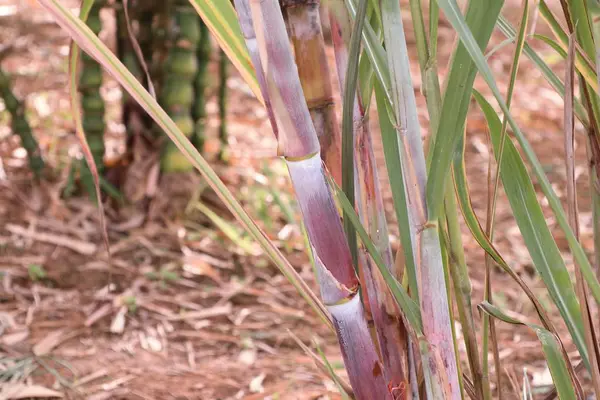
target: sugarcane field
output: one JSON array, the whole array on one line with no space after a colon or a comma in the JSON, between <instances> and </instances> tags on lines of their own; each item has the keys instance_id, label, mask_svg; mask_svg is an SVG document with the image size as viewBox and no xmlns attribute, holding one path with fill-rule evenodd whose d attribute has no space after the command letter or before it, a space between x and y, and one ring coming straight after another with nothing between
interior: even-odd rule
<instances>
[{"instance_id":1,"label":"sugarcane field","mask_svg":"<svg viewBox=\"0 0 600 400\"><path fill-rule=\"evenodd\" d=\"M281 400L600 399L600 0L0 0L0 399Z\"/></svg>"}]
</instances>

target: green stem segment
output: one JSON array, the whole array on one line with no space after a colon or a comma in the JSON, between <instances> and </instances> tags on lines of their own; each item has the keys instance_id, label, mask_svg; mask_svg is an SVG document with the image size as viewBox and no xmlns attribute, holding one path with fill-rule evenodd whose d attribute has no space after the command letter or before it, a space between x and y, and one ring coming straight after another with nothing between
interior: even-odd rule
<instances>
[{"instance_id":1,"label":"green stem segment","mask_svg":"<svg viewBox=\"0 0 600 400\"><path fill-rule=\"evenodd\" d=\"M219 115L220 122L219 131L220 146L219 153L219 159L222 161L227 161L228 157L227 147L228 143L227 128L226 117L227 113L226 109L227 99L227 88L228 66L229 62L226 53L221 50L220 52L219 65L219 77L220 81L218 93Z\"/></svg>"},{"instance_id":2,"label":"green stem segment","mask_svg":"<svg viewBox=\"0 0 600 400\"><path fill-rule=\"evenodd\" d=\"M197 66L197 70L195 80L195 93L193 109L193 117L195 121L195 129L193 142L198 150L202 153L204 147L205 139L206 111L206 92L208 76L208 69L211 53L211 46L210 33L207 26L200 20L200 39L196 50Z\"/></svg>"},{"instance_id":3,"label":"green stem segment","mask_svg":"<svg viewBox=\"0 0 600 400\"><path fill-rule=\"evenodd\" d=\"M10 78L0 67L0 96L3 100L6 108L10 114L12 119L12 127L13 133L20 136L22 145L27 152L30 167L38 179L41 176L44 164L38 144L33 134L30 126L26 118L24 104L16 98L11 89Z\"/></svg>"},{"instance_id":4,"label":"green stem segment","mask_svg":"<svg viewBox=\"0 0 600 400\"><path fill-rule=\"evenodd\" d=\"M104 140L104 134L106 126L104 120L105 108L104 101L100 93L103 77L102 67L95 60L85 53L81 53L81 60L82 62L78 88L80 93L81 99L82 117L83 129L99 175L102 175L104 168L104 161L103 161L105 149ZM86 22L92 31L97 35L101 30L100 10L103 4L97 0L91 8ZM95 196L95 187L93 178L87 167L82 172L82 183L90 196Z\"/></svg>"},{"instance_id":5,"label":"green stem segment","mask_svg":"<svg viewBox=\"0 0 600 400\"><path fill-rule=\"evenodd\" d=\"M201 35L199 18L194 9L184 0L178 0L174 9L172 23L169 30L173 34L166 60L164 64L164 75L159 97L159 102L186 137L191 138L195 130L195 124L192 118L192 107L194 100L194 92L195 80L198 68L198 63L196 51ZM182 172L191 171L193 167L186 157L181 153L171 141L166 141L161 160L162 170L166 172Z\"/></svg>"}]
</instances>

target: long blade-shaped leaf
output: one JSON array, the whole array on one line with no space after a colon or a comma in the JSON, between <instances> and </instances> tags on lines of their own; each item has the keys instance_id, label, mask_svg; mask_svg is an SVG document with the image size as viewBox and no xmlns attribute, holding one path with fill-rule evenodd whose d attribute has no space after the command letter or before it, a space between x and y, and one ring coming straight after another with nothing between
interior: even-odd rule
<instances>
[{"instance_id":1,"label":"long blade-shaped leaf","mask_svg":"<svg viewBox=\"0 0 600 400\"><path fill-rule=\"evenodd\" d=\"M489 315L508 323L528 326L536 333L541 344L555 385L560 399L570 399L574 400L578 398L575 393L574 388L574 384L570 378L572 372L567 367L560 345L556 336L545 329L536 325L524 323L507 315L498 308L489 303L485 302L479 305L479 308Z\"/></svg>"},{"instance_id":2,"label":"long blade-shaped leaf","mask_svg":"<svg viewBox=\"0 0 600 400\"><path fill-rule=\"evenodd\" d=\"M358 77L358 71L361 37L365 21L368 2L365 0L359 0L359 6L350 40L350 44L346 71L345 76L343 98L342 139L342 188L352 205L355 201L354 175L355 169L354 160L355 152L354 117L356 92ZM352 255L355 265L357 264L357 251L356 232L344 213L344 227Z\"/></svg>"},{"instance_id":3,"label":"long blade-shaped leaf","mask_svg":"<svg viewBox=\"0 0 600 400\"><path fill-rule=\"evenodd\" d=\"M582 318L569 274L556 244L547 226L545 218L536 196L534 187L519 154L512 141L507 140L501 162L503 166L500 172L504 188L514 215L534 264L567 325L583 359L588 362L588 356L584 338ZM501 133L501 123L495 111L483 96L475 90L474 95L486 117L496 157L500 149Z\"/></svg>"},{"instance_id":4,"label":"long blade-shaped leaf","mask_svg":"<svg viewBox=\"0 0 600 400\"><path fill-rule=\"evenodd\" d=\"M565 91L564 85L560 78L558 77L546 63L533 49L529 44L525 43L523 51L524 53L542 73L550 85L556 90L558 94L564 97ZM511 41L515 40L516 34L515 30L511 25L502 14L498 20L497 25L501 32ZM586 128L589 124L587 114L583 106L579 100L575 98L574 103L574 108L576 116Z\"/></svg>"},{"instance_id":5,"label":"long blade-shaped leaf","mask_svg":"<svg viewBox=\"0 0 600 400\"><path fill-rule=\"evenodd\" d=\"M66 30L79 46L103 65L106 69L130 94L149 114L201 173L220 198L245 228L261 246L265 252L273 261L303 297L328 326L332 327L331 320L323 305L296 271L255 222L247 213L214 171L156 101L143 87L139 82L83 22L74 16L57 0L38 0L53 15L59 25Z\"/></svg>"},{"instance_id":6,"label":"long blade-shaped leaf","mask_svg":"<svg viewBox=\"0 0 600 400\"><path fill-rule=\"evenodd\" d=\"M443 194L446 187L445 183L450 173L450 165L453 154L464 131L463 129L471 98L471 92L477 70L473 61L463 44L459 44L452 58L444 95L438 131L435 135L436 140L427 157L431 160L427 184L427 202L429 209L429 218L433 219L437 218L442 210ZM477 39L477 44L480 49L484 50L490 38L504 1L500 0L489 0L485 1L470 1L465 20L470 30Z\"/></svg>"},{"instance_id":7,"label":"long blade-shaped leaf","mask_svg":"<svg viewBox=\"0 0 600 400\"><path fill-rule=\"evenodd\" d=\"M578 263L596 301L600 302L600 284L595 276L589 261L581 245L573 234L559 199L546 176L544 170L531 146L515 121L502 97L492 73L485 60L484 56L467 26L455 0L438 0L441 7L475 62L482 77L487 83L500 107L505 114L509 124L513 131L526 157L529 162L546 198L556 217L558 224L565 233L567 241L575 259Z\"/></svg>"}]
</instances>

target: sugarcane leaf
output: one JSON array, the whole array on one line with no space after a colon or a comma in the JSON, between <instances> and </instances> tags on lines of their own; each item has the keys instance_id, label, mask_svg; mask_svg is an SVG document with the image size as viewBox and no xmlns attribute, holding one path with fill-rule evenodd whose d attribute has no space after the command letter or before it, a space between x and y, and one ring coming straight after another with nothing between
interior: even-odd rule
<instances>
[{"instance_id":1,"label":"sugarcane leaf","mask_svg":"<svg viewBox=\"0 0 600 400\"><path fill-rule=\"evenodd\" d=\"M397 133L390 119L390 113L386 109L387 100L380 82L376 81L374 86L377 105L379 110L378 114L382 141L385 160L392 194L392 198L400 232L401 242L404 253L405 263L405 267L408 279L411 296L416 300L419 296L417 278L416 264L414 256L408 211L408 207L405 194L405 186L400 158L400 151L397 139Z\"/></svg>"},{"instance_id":2,"label":"sugarcane leaf","mask_svg":"<svg viewBox=\"0 0 600 400\"><path fill-rule=\"evenodd\" d=\"M575 143L574 138L575 124L573 110L573 105L575 78L575 44L574 35L570 35L569 39L565 83L566 91L564 109L565 159L567 195L567 211L570 224L574 232L575 236L579 238L579 220L578 199L576 191L575 163L574 148ZM575 272L576 290L583 319L585 337L590 359L590 373L596 397L600 396L600 367L598 363L598 345L590 312L587 290L584 279L581 274L581 269L576 267Z\"/></svg>"},{"instance_id":3,"label":"sugarcane leaf","mask_svg":"<svg viewBox=\"0 0 600 400\"><path fill-rule=\"evenodd\" d=\"M218 43L228 57L238 70L243 78L259 101L264 102L255 73L234 8L230 1L220 0L189 0L211 32Z\"/></svg>"},{"instance_id":4,"label":"sugarcane leaf","mask_svg":"<svg viewBox=\"0 0 600 400\"><path fill-rule=\"evenodd\" d=\"M81 20L73 15L63 6L59 0L39 0L40 4L54 17L56 21L73 39L80 47L101 64L146 111L165 132L180 150L201 173L207 182L250 235L258 242L269 257L328 327L333 330L333 326L330 317L322 303L303 280L299 274L285 258L274 244L244 209L227 187L193 145L156 101L118 59Z\"/></svg>"},{"instance_id":5,"label":"sugarcane leaf","mask_svg":"<svg viewBox=\"0 0 600 400\"><path fill-rule=\"evenodd\" d=\"M427 202L430 220L437 219L442 211L443 195L447 178L450 173L450 165L453 154L463 133L463 129L470 103L471 93L477 70L473 61L466 49L464 44L460 43L453 54L445 90L437 133L435 135L435 142L428 155L430 162L427 184ZM469 3L465 19L466 23L476 40L476 44L482 51L486 47L503 4L504 0L490 0L488 1L473 1Z\"/></svg>"},{"instance_id":6,"label":"sugarcane leaf","mask_svg":"<svg viewBox=\"0 0 600 400\"><path fill-rule=\"evenodd\" d=\"M563 82L561 80L529 44L525 43L523 52L534 64L542 73L548 82L556 91L560 96L564 98L565 90ZM515 40L516 32L510 23L502 14L496 23L501 32L510 40ZM587 113L579 99L575 99L574 106L575 114L586 128L589 124Z\"/></svg>"},{"instance_id":7,"label":"sugarcane leaf","mask_svg":"<svg viewBox=\"0 0 600 400\"><path fill-rule=\"evenodd\" d=\"M505 147L502 160L496 160L503 165L500 174L505 191L518 226L537 270L545 284L551 297L559 310L583 359L588 362L587 349L585 345L583 329L583 322L571 280L559 250L549 230L540 205L537 199L534 187L519 153L511 140L506 140ZM496 113L491 106L479 92L474 91L474 96L485 115L488 125L496 157L499 151L501 136L501 123Z\"/></svg>"},{"instance_id":8,"label":"sugarcane leaf","mask_svg":"<svg viewBox=\"0 0 600 400\"><path fill-rule=\"evenodd\" d=\"M575 59L575 66L577 70L584 78L587 83L597 92L598 90L598 85L597 76L591 65L582 57L578 54ZM562 57L560 58L566 59L567 55L566 48L560 43L544 35L538 34L534 34L533 37L543 42L553 49L557 53Z\"/></svg>"},{"instance_id":9,"label":"sugarcane leaf","mask_svg":"<svg viewBox=\"0 0 600 400\"><path fill-rule=\"evenodd\" d=\"M487 302L483 302L477 307L484 312L504 322L512 324L528 326L535 332L539 339L555 385L560 399L577 399L574 388L575 386L570 377L570 372L565 361L561 347L557 337L547 330L534 324L525 323L509 316L497 307Z\"/></svg>"},{"instance_id":10,"label":"sugarcane leaf","mask_svg":"<svg viewBox=\"0 0 600 400\"><path fill-rule=\"evenodd\" d=\"M355 204L354 171L355 173L354 158L355 149L354 126L354 104L356 95L361 38L364 25L365 24L368 0L358 0L360 1L354 24L353 30L351 35L344 92L342 119L342 187L345 194L351 204ZM344 228L355 267L357 266L357 245L356 232L344 211Z\"/></svg>"},{"instance_id":11,"label":"sugarcane leaf","mask_svg":"<svg viewBox=\"0 0 600 400\"><path fill-rule=\"evenodd\" d=\"M365 21L363 30L362 31L362 38L364 49L370 60L376 76L381 84L389 104L392 104L391 85L389 69L387 62L387 57L385 49L384 49L378 36L370 25L368 21ZM357 0L344 0L351 18L355 19L357 12Z\"/></svg>"},{"instance_id":12,"label":"sugarcane leaf","mask_svg":"<svg viewBox=\"0 0 600 400\"><path fill-rule=\"evenodd\" d=\"M573 234L559 199L545 174L544 170L531 146L515 121L502 97L491 71L485 60L485 58L468 28L455 0L438 0L440 6L444 11L449 21L456 31L476 64L480 74L487 84L507 119L524 154L527 159L556 218L558 224L565 234L568 244L575 259L578 263L596 301L600 302L600 286L589 261L580 243Z\"/></svg>"},{"instance_id":13,"label":"sugarcane leaf","mask_svg":"<svg viewBox=\"0 0 600 400\"><path fill-rule=\"evenodd\" d=\"M93 180L95 191L95 195L98 206L99 217L103 239L107 252L109 252L109 243L106 220L102 201L99 174L94 158L86 137L83 127L82 118L81 101L78 88L78 69L80 50L75 41L72 41L69 50L69 90L72 114L73 116L76 134ZM80 12L80 19L85 22L94 4L94 0L83 0Z\"/></svg>"}]
</instances>

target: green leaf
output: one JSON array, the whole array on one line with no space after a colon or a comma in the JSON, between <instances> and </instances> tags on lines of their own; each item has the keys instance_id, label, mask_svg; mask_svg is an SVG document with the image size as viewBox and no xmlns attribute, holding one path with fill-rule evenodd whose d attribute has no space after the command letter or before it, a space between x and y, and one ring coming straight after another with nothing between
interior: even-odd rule
<instances>
[{"instance_id":1,"label":"green leaf","mask_svg":"<svg viewBox=\"0 0 600 400\"><path fill-rule=\"evenodd\" d=\"M478 306L482 311L496 318L508 323L527 326L533 330L537 335L539 339L555 385L557 390L558 396L561 400L577 399L574 389L574 385L570 377L570 373L564 358L561 346L556 336L547 330L539 326L522 322L509 316L498 308L487 302L483 302Z\"/></svg>"},{"instance_id":2,"label":"green leaf","mask_svg":"<svg viewBox=\"0 0 600 400\"><path fill-rule=\"evenodd\" d=\"M368 56L376 76L381 84L387 97L387 101L392 104L390 73L387 63L387 57L385 49L384 49L378 36L370 25L368 21L365 21L363 30L362 31L362 40L365 52ZM357 0L345 0L349 14L354 19L356 18L357 10Z\"/></svg>"},{"instance_id":3,"label":"green leaf","mask_svg":"<svg viewBox=\"0 0 600 400\"><path fill-rule=\"evenodd\" d=\"M354 186L355 174L354 157L355 153L354 120L354 107L358 78L358 73L361 38L364 25L365 24L368 0L360 0L359 6L351 36L350 42L347 68L343 102L342 125L342 180L343 190L352 205L355 203L355 190ZM358 266L357 257L357 245L356 232L352 225L348 220L346 213L344 211L344 228L355 268Z\"/></svg>"},{"instance_id":4,"label":"green leaf","mask_svg":"<svg viewBox=\"0 0 600 400\"><path fill-rule=\"evenodd\" d=\"M584 338L582 317L570 277L558 248L550 232L527 170L516 148L510 139L506 141L502 160L496 160L503 165L500 173L505 191L516 221L535 266L546 286L550 295L560 312L583 359L588 362L587 350ZM486 117L496 158L499 152L501 137L501 123L495 111L482 95L474 90L474 96Z\"/></svg>"},{"instance_id":5,"label":"green leaf","mask_svg":"<svg viewBox=\"0 0 600 400\"><path fill-rule=\"evenodd\" d=\"M550 85L556 90L559 95L564 98L565 90L563 82L561 80L544 61L531 47L529 44L525 43L523 52L536 66L544 76ZM509 39L514 40L516 35L515 31L508 20L503 16L501 15L498 20L497 25L502 33ZM586 128L589 124L587 113L580 101L576 98L574 105L576 115Z\"/></svg>"},{"instance_id":6,"label":"green leaf","mask_svg":"<svg viewBox=\"0 0 600 400\"><path fill-rule=\"evenodd\" d=\"M480 74L487 84L507 119L522 149L524 154L531 166L545 196L556 217L557 223L564 232L570 248L575 259L578 263L596 301L600 302L600 286L589 261L581 245L573 234L560 201L545 174L544 170L531 146L515 121L512 117L508 108L502 97L491 71L485 60L484 56L468 28L455 0L438 0L440 6L444 11L449 21L456 31L476 64Z\"/></svg>"},{"instance_id":7,"label":"green leaf","mask_svg":"<svg viewBox=\"0 0 600 400\"><path fill-rule=\"evenodd\" d=\"M385 94L380 82L375 81L375 94L378 110L380 130L385 160L392 194L392 198L400 232L401 242L406 264L405 265L411 295L415 299L419 298L418 286L415 256L413 252L412 238L410 230L410 223L408 213L408 207L405 194L405 187L396 130L393 125L390 118L390 113L386 108L386 99Z\"/></svg>"},{"instance_id":8,"label":"green leaf","mask_svg":"<svg viewBox=\"0 0 600 400\"><path fill-rule=\"evenodd\" d=\"M427 184L427 194L428 216L431 221L437 219L442 211L442 206L447 178L450 174L450 166L453 154L464 131L464 126L471 99L471 93L477 70L474 63L462 42L457 48L450 63L450 68L443 99L438 131L435 135L436 140L428 155L430 162ZM470 1L466 15L466 22L476 41L478 48L485 49L493 31L497 19L503 4L504 0L489 0L485 1Z\"/></svg>"},{"instance_id":9,"label":"green leaf","mask_svg":"<svg viewBox=\"0 0 600 400\"><path fill-rule=\"evenodd\" d=\"M575 66L577 70L584 78L587 83L597 92L598 90L598 84L596 72L594 71L592 66L578 53L575 59ZM549 46L555 51L565 60L567 56L567 52L565 47L558 42L546 36L539 34L534 34L533 37L543 42Z\"/></svg>"}]
</instances>

